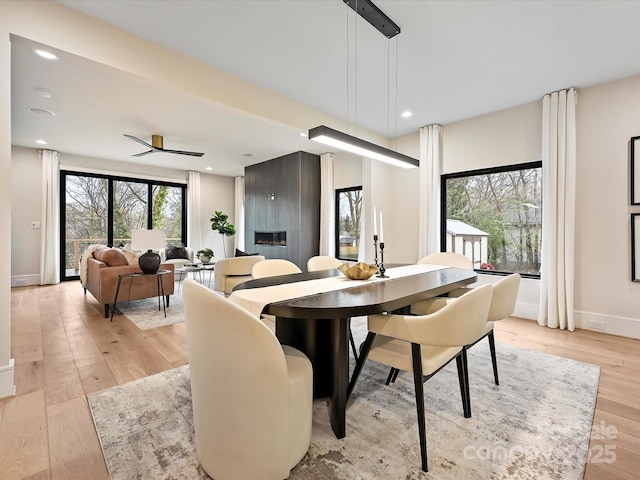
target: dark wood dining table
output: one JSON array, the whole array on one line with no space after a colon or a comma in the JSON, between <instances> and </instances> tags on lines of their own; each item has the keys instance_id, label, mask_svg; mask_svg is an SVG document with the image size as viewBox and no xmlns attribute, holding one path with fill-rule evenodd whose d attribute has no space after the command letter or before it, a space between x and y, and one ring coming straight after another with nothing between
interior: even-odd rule
<instances>
[{"instance_id":1,"label":"dark wood dining table","mask_svg":"<svg viewBox=\"0 0 640 480\"><path fill-rule=\"evenodd\" d=\"M353 281L353 287L278 301L265 305L263 313L276 316L276 335L281 343L295 347L305 353L312 362L314 374L314 398L329 398L329 413L331 426L337 438L343 438L346 434L346 409L349 374L349 322L352 317L396 311L405 308L418 301L440 295L476 281L477 275L474 271L449 267L441 269L393 279L393 269L386 270L390 278L384 281L368 282ZM233 291L299 282L343 275L337 270L329 270L285 275L248 281L237 286Z\"/></svg>"}]
</instances>

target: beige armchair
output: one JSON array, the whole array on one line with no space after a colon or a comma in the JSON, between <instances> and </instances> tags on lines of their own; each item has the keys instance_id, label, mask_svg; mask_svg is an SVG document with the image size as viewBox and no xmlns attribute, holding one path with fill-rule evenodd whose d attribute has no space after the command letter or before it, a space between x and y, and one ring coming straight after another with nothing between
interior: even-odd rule
<instances>
[{"instance_id":1,"label":"beige armchair","mask_svg":"<svg viewBox=\"0 0 640 480\"><path fill-rule=\"evenodd\" d=\"M192 248L188 247L184 247L184 253L186 253L186 258L173 258L167 259L167 249L160 249L158 253L159 253L161 259L161 263L169 264L173 264L175 269L183 268L186 265L195 263L195 254Z\"/></svg>"},{"instance_id":2,"label":"beige armchair","mask_svg":"<svg viewBox=\"0 0 640 480\"><path fill-rule=\"evenodd\" d=\"M335 269L339 267L343 262L335 257L329 256L320 255L309 258L307 265L307 269L309 272L322 270Z\"/></svg>"},{"instance_id":3,"label":"beige armchair","mask_svg":"<svg viewBox=\"0 0 640 480\"><path fill-rule=\"evenodd\" d=\"M249 256L235 257L222 259L217 261L214 270L214 289L223 292L229 296L235 286L252 279L251 274L253 266L257 263L266 259L261 255L253 255Z\"/></svg>"},{"instance_id":4,"label":"beige armchair","mask_svg":"<svg viewBox=\"0 0 640 480\"><path fill-rule=\"evenodd\" d=\"M217 480L259 479L280 480L288 477L290 471L305 455L310 445L312 424L312 367L308 358L298 350L281 344L264 324L244 309L191 279L185 279L184 284L184 303L191 381L196 450L199 459L206 473Z\"/></svg>"}]
</instances>

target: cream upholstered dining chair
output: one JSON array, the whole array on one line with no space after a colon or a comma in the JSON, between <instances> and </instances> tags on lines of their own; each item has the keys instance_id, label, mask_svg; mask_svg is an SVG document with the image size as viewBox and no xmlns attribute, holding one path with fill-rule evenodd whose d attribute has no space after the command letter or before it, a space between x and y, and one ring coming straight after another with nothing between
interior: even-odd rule
<instances>
[{"instance_id":1,"label":"cream upholstered dining chair","mask_svg":"<svg viewBox=\"0 0 640 480\"><path fill-rule=\"evenodd\" d=\"M309 259L307 263L307 269L309 272L333 269L338 268L343 262L334 257L328 256L314 256ZM357 361L358 355L357 350L351 328L351 324L349 321L349 340L354 357Z\"/></svg>"},{"instance_id":2,"label":"cream upholstered dining chair","mask_svg":"<svg viewBox=\"0 0 640 480\"><path fill-rule=\"evenodd\" d=\"M217 480L258 479L283 480L306 453L311 442L313 377L311 362L302 352L280 343L264 324L246 310L190 278L184 281L184 305L188 344L196 449L197 455L206 473Z\"/></svg>"},{"instance_id":3,"label":"cream upholstered dining chair","mask_svg":"<svg viewBox=\"0 0 640 480\"><path fill-rule=\"evenodd\" d=\"M517 299L521 277L518 273L514 273L501 279L492 285L493 293L490 307L483 332L475 339L464 347L464 356L466 362L466 350L480 341L484 338L488 337L493 369L495 385L499 385L494 333L494 322L504 319L512 315ZM418 315L431 313L441 308L453 299L444 298L435 298L416 303L412 305L411 312ZM466 288L467 292L472 291L472 288ZM397 370L393 375L397 375ZM466 289L458 289L461 291Z\"/></svg>"},{"instance_id":4,"label":"cream upholstered dining chair","mask_svg":"<svg viewBox=\"0 0 640 480\"><path fill-rule=\"evenodd\" d=\"M456 359L464 413L465 417L470 417L468 375L462 357L463 347L477 338L484 330L492 294L491 285L483 285L458 298L453 299L442 308L431 314L419 316L384 314L368 316L368 332L348 388L347 397L352 393L363 366L367 358L400 370L413 371L419 435L420 439L422 470L428 471L423 382L439 371L452 360Z\"/></svg>"},{"instance_id":5,"label":"cream upholstered dining chair","mask_svg":"<svg viewBox=\"0 0 640 480\"><path fill-rule=\"evenodd\" d=\"M457 253L449 252L439 252L428 255L419 260L417 264L423 264L442 265L466 269L473 270L473 262L465 256Z\"/></svg>"},{"instance_id":6,"label":"cream upholstered dining chair","mask_svg":"<svg viewBox=\"0 0 640 480\"><path fill-rule=\"evenodd\" d=\"M251 273L253 279L259 279L274 276L298 273L302 272L300 268L292 262L284 259L267 259L257 263L253 267Z\"/></svg>"},{"instance_id":7,"label":"cream upholstered dining chair","mask_svg":"<svg viewBox=\"0 0 640 480\"><path fill-rule=\"evenodd\" d=\"M252 279L251 274L253 266L257 263L265 260L265 257L261 255L253 255L249 256L232 257L219 260L215 263L214 274L214 289L223 292L229 296L232 292L234 287L242 283Z\"/></svg>"},{"instance_id":8,"label":"cream upholstered dining chair","mask_svg":"<svg viewBox=\"0 0 640 480\"><path fill-rule=\"evenodd\" d=\"M331 256L318 255L310 258L307 263L307 271L311 272L316 271L334 269L338 268L343 262L336 258Z\"/></svg>"}]
</instances>

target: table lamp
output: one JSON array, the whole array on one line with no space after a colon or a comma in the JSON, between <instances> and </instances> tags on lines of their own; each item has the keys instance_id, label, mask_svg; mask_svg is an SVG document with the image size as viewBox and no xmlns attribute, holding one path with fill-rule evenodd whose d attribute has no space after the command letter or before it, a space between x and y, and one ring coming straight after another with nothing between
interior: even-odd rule
<instances>
[{"instance_id":1,"label":"table lamp","mask_svg":"<svg viewBox=\"0 0 640 480\"><path fill-rule=\"evenodd\" d=\"M160 266L160 258L159 254L152 252L152 249L160 249L165 248L165 234L163 230L152 230L138 229L132 231L132 239L131 248L134 250L148 250L139 257L139 266L142 272L146 274L155 274Z\"/></svg>"}]
</instances>

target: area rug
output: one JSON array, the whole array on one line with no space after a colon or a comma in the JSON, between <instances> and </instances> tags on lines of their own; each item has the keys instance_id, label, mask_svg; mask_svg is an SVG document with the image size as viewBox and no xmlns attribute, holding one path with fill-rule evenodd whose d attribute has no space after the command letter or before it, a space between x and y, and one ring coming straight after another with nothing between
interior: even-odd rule
<instances>
[{"instance_id":1,"label":"area rug","mask_svg":"<svg viewBox=\"0 0 640 480\"><path fill-rule=\"evenodd\" d=\"M599 376L599 367L571 360L501 344L497 346L501 385L494 386L488 346L480 343L469 351L472 418L463 418L455 362L425 384L426 425L428 438L429 473L421 472L412 377L401 373L395 384L384 386L388 369L371 361L366 364L347 410L347 437L337 440L330 429L326 400L314 401L312 444L307 454L291 473L290 479L318 480L327 479L582 479L586 462ZM111 477L115 480L148 479L209 479L198 463L195 448L188 365L90 395L89 403ZM363 334L360 326L357 337Z\"/></svg>"},{"instance_id":2,"label":"area rug","mask_svg":"<svg viewBox=\"0 0 640 480\"><path fill-rule=\"evenodd\" d=\"M117 306L116 315L119 313L124 315L140 329L145 330L182 322L184 321L184 312L182 291L177 291L177 283L176 288L170 298L169 306L166 310L166 316L165 318L161 303L158 310L158 298L156 297L137 300L126 302L118 302Z\"/></svg>"}]
</instances>

